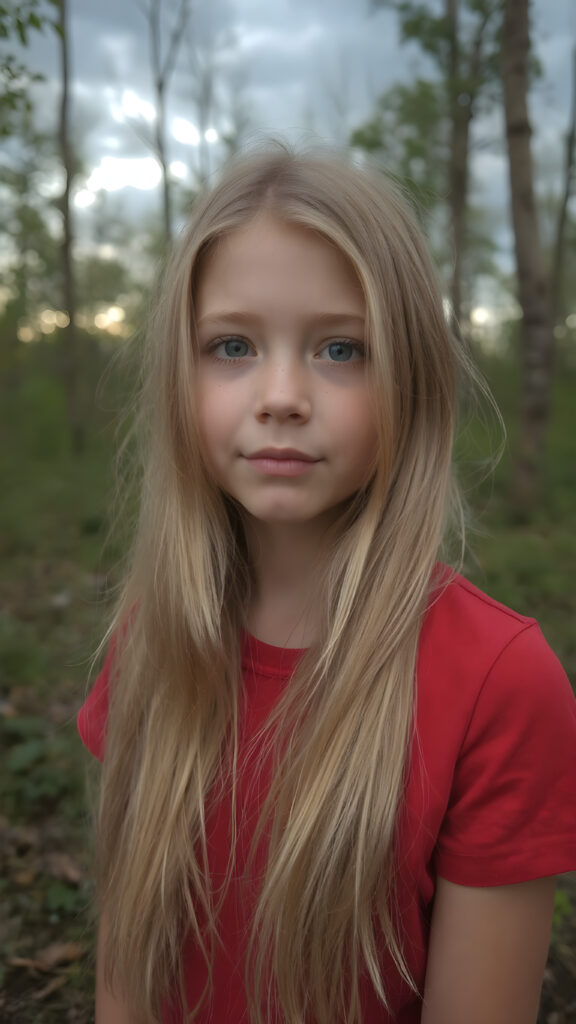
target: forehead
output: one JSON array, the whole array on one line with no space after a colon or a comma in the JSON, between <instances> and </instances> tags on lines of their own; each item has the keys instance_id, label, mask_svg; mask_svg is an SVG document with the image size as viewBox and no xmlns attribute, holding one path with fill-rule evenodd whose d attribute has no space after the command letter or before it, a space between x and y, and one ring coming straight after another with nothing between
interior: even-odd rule
<instances>
[{"instance_id":1,"label":"forehead","mask_svg":"<svg viewBox=\"0 0 576 1024\"><path fill-rule=\"evenodd\" d=\"M364 311L364 296L357 274L350 261L334 243L318 232L307 227L286 222L267 215L262 215L218 239L207 254L199 270L196 291L197 309L199 317L212 311L210 307L231 304L235 308L242 308L245 304L283 301L316 308L342 305L357 313Z\"/></svg>"}]
</instances>

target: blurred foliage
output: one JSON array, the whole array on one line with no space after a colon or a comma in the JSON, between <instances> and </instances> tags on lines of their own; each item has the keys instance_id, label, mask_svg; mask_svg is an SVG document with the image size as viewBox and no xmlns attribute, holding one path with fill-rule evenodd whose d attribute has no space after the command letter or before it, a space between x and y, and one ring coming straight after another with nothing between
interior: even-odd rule
<instances>
[{"instance_id":1,"label":"blurred foliage","mask_svg":"<svg viewBox=\"0 0 576 1024\"><path fill-rule=\"evenodd\" d=\"M553 412L541 499L531 515L519 516L510 502L510 467L521 395L518 367L518 322L509 329L508 353L499 357L480 357L481 364L506 423L507 439L502 457L494 472L474 487L475 467L486 467L497 436L497 426L477 414L460 443L464 482L471 480L468 498L471 509L471 523L466 570L471 579L497 599L523 613L538 619L546 637L564 665L574 686L576 682L576 637L573 626L576 615L576 593L573 582L576 565L576 535L572 527L576 486L576 438L574 428L574 388L576 384L575 331L571 335L571 342L560 351L553 395ZM471 452L471 463L465 465L466 451Z\"/></svg>"},{"instance_id":2,"label":"blurred foliage","mask_svg":"<svg viewBox=\"0 0 576 1024\"><path fill-rule=\"evenodd\" d=\"M473 97L476 103L492 102L499 92L499 65L501 20L504 8L503 0L462 0L458 6L458 20L460 63L457 82L452 83L460 94ZM444 77L450 65L451 43L451 25L445 3L424 3L419 0L370 0L374 9L386 7L397 13L402 43L416 43L426 56L431 59Z\"/></svg>"},{"instance_id":3,"label":"blurred foliage","mask_svg":"<svg viewBox=\"0 0 576 1024\"><path fill-rule=\"evenodd\" d=\"M0 170L0 186L3 208L2 232L5 251L3 283L10 290L12 307L21 316L42 304L48 304L62 293L62 271L60 260L59 246L55 241L60 219L54 202L46 194L46 181L58 177L59 166L55 138L36 129L32 115L26 112L18 117L18 137L6 150L6 158Z\"/></svg>"},{"instance_id":4,"label":"blurred foliage","mask_svg":"<svg viewBox=\"0 0 576 1024\"><path fill-rule=\"evenodd\" d=\"M4 0L0 5L0 136L6 138L15 133L18 119L22 113L28 114L33 110L29 87L42 80L42 76L30 70L22 60L20 54L21 48L28 47L31 33L43 31L46 26L56 29L49 10L55 7L59 0L19 0L15 3L10 0Z\"/></svg>"},{"instance_id":5,"label":"blurred foliage","mask_svg":"<svg viewBox=\"0 0 576 1024\"><path fill-rule=\"evenodd\" d=\"M379 97L369 118L355 129L350 136L350 146L365 153L393 179L411 204L426 233L436 261L448 281L452 262L452 253L449 241L449 213L446 200L447 192L450 129L444 86L440 82L418 79L410 85L399 84L393 86ZM463 255L463 269L467 296L473 296L475 283L480 275L490 275L505 290L506 284L497 261L496 231L486 210L468 205L467 247Z\"/></svg>"},{"instance_id":6,"label":"blurred foliage","mask_svg":"<svg viewBox=\"0 0 576 1024\"><path fill-rule=\"evenodd\" d=\"M376 158L399 179L414 196L417 209L429 213L441 200L446 184L445 176L449 141L447 128L445 101L441 83L417 79L410 85L398 84L393 86L377 99L373 113L369 119L355 129L351 135L350 144Z\"/></svg>"}]
</instances>

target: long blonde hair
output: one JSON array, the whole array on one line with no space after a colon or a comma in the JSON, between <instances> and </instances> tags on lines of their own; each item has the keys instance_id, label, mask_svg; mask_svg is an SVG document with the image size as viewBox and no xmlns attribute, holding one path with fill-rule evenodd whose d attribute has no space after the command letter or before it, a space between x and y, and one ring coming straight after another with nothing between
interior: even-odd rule
<instances>
[{"instance_id":1,"label":"long blonde hair","mask_svg":"<svg viewBox=\"0 0 576 1024\"><path fill-rule=\"evenodd\" d=\"M323 636L304 656L266 728L266 742L279 753L253 846L266 840L267 867L255 910L246 977L253 1020L261 1021L273 1001L287 1024L360 1022L359 977L366 972L384 1005L387 999L379 961L382 938L399 971L410 981L394 916L393 868L396 819L402 798L413 719L415 662L422 617L431 594L438 552L457 501L451 469L458 375L467 362L449 332L437 280L418 229L399 194L381 178L334 157L296 155L277 147L233 163L213 190L195 204L190 224L168 265L148 331L141 405L143 478L139 517L129 571L112 626L117 638L98 827L98 892L108 918L106 977L141 1021L158 1021L163 998L183 981L181 956L184 934L191 934L210 967L218 930L218 906L209 873L206 822L210 796L227 783L234 799L237 773L242 612L250 598L252 578L240 511L218 489L205 469L195 419L193 379L196 355L194 290L203 259L215 242L265 210L283 221L315 230L338 247L354 267L365 294L371 383L377 396L380 459L372 480L347 508L326 579Z\"/></svg>"}]
</instances>

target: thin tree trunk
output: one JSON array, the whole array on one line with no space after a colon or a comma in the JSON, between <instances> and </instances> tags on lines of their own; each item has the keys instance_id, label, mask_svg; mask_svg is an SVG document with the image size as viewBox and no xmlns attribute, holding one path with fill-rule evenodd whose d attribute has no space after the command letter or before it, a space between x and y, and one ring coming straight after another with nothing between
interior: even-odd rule
<instances>
[{"instance_id":1,"label":"thin tree trunk","mask_svg":"<svg viewBox=\"0 0 576 1024\"><path fill-rule=\"evenodd\" d=\"M189 15L189 0L179 0L165 54L162 53L161 24L161 16L162 0L150 0L146 13L148 23L151 66L156 100L156 116L154 136L154 151L160 164L162 175L162 205L164 230L167 243L172 240L172 195L166 137L166 98L169 82L175 68L179 51Z\"/></svg>"},{"instance_id":2,"label":"thin tree trunk","mask_svg":"<svg viewBox=\"0 0 576 1024\"><path fill-rule=\"evenodd\" d=\"M471 116L470 98L467 106L462 104L461 87L461 61L460 57L458 12L459 0L446 0L446 14L449 31L449 68L448 72L451 137L448 174L449 180L449 203L453 252L452 256L453 262L451 281L451 301L455 328L459 330L462 314L462 297L463 257L466 244L467 224L467 206L469 175L469 132Z\"/></svg>"},{"instance_id":3,"label":"thin tree trunk","mask_svg":"<svg viewBox=\"0 0 576 1024\"><path fill-rule=\"evenodd\" d=\"M200 186L204 187L209 178L210 172L210 145L206 138L206 133L212 113L213 99L213 68L211 67L212 53L203 55L197 62L198 74L197 108L198 118L198 125L200 137L198 151L198 175Z\"/></svg>"},{"instance_id":4,"label":"thin tree trunk","mask_svg":"<svg viewBox=\"0 0 576 1024\"><path fill-rule=\"evenodd\" d=\"M576 44L572 52L572 92L571 109L568 132L566 140L564 171L564 187L558 214L551 277L551 307L553 323L556 323L563 312L562 291L562 284L568 204L573 190L576 149Z\"/></svg>"},{"instance_id":5,"label":"thin tree trunk","mask_svg":"<svg viewBox=\"0 0 576 1024\"><path fill-rule=\"evenodd\" d=\"M450 206L452 226L453 254L453 265L451 283L451 299L454 318L461 326L463 314L463 265L467 239L468 217L469 165L470 112L467 108L459 107L453 111L449 180L450 178Z\"/></svg>"},{"instance_id":6,"label":"thin tree trunk","mask_svg":"<svg viewBox=\"0 0 576 1024\"><path fill-rule=\"evenodd\" d=\"M70 197L74 174L74 158L70 141L69 122L70 91L69 87L70 69L68 47L67 0L58 0L58 26L60 42L62 92L61 97L59 131L60 153L65 176L64 190L61 199L63 222L62 256L64 295L64 305L70 321L64 329L63 375L67 404L71 446L74 453L81 453L85 446L85 432L80 405L78 343L76 323L75 285L73 259L73 230Z\"/></svg>"},{"instance_id":7,"label":"thin tree trunk","mask_svg":"<svg viewBox=\"0 0 576 1024\"><path fill-rule=\"evenodd\" d=\"M152 71L156 101L155 105L156 111L154 138L154 146L157 158L160 164L162 175L162 206L164 231L167 244L172 240L171 186L166 151L166 103L165 90L166 82L161 53L161 0L152 0L149 12L149 36Z\"/></svg>"},{"instance_id":8,"label":"thin tree trunk","mask_svg":"<svg viewBox=\"0 0 576 1024\"><path fill-rule=\"evenodd\" d=\"M518 508L528 510L534 503L540 491L548 425L550 416L553 363L553 335L547 274L540 240L533 182L533 166L531 148L531 130L527 104L530 44L528 0L506 0L502 44L502 71L512 213L518 284L518 295L522 311L522 389L520 415L520 431L512 476L513 500Z\"/></svg>"},{"instance_id":9,"label":"thin tree trunk","mask_svg":"<svg viewBox=\"0 0 576 1024\"><path fill-rule=\"evenodd\" d=\"M474 114L474 105L482 85L482 59L489 23L498 13L497 5L486 7L478 23L474 38L467 47L462 47L460 33L460 0L445 0L445 13L448 29L449 51L448 71L449 111L451 133L448 175L450 219L453 250L453 267L451 281L451 300L456 330L461 323L464 313L464 259L468 244L468 206L470 179L470 147L471 125Z\"/></svg>"},{"instance_id":10,"label":"thin tree trunk","mask_svg":"<svg viewBox=\"0 0 576 1024\"><path fill-rule=\"evenodd\" d=\"M156 105L155 138L156 153L160 164L162 175L162 207L165 238L168 243L172 240L172 193L166 147L166 133L165 124L166 120L165 103L165 96L163 83L157 82L156 87Z\"/></svg>"}]
</instances>

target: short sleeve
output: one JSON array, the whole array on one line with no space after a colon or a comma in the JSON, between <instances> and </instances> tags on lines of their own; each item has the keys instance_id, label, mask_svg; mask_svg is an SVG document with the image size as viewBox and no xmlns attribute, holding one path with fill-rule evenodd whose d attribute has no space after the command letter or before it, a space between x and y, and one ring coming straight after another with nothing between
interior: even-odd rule
<instances>
[{"instance_id":1,"label":"short sleeve","mask_svg":"<svg viewBox=\"0 0 576 1024\"><path fill-rule=\"evenodd\" d=\"M115 645L112 641L103 666L86 700L78 712L77 725L80 736L84 745L98 760L102 761L104 756L105 740L109 703L109 687L115 651Z\"/></svg>"},{"instance_id":2,"label":"short sleeve","mask_svg":"<svg viewBox=\"0 0 576 1024\"><path fill-rule=\"evenodd\" d=\"M435 864L437 874L459 885L494 886L520 882L576 869L576 702L566 675L535 624L530 624L514 637L496 658L481 687L456 765L449 804L437 842Z\"/></svg>"}]
</instances>

